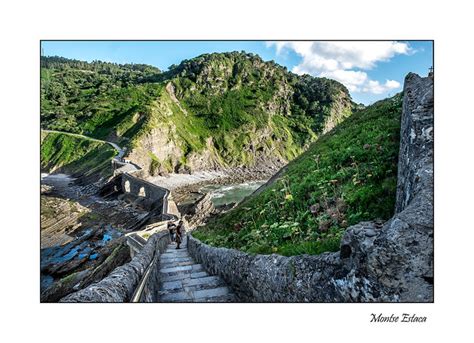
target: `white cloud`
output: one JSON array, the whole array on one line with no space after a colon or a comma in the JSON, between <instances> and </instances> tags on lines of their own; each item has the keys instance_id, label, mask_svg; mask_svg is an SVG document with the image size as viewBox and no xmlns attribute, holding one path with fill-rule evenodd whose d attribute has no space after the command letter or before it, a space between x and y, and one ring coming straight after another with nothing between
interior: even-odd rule
<instances>
[{"instance_id":1,"label":"white cloud","mask_svg":"<svg viewBox=\"0 0 474 343\"><path fill-rule=\"evenodd\" d=\"M400 87L400 83L396 81L392 80L386 80L385 84L380 84L380 81L368 80L367 85L366 83L362 89L363 92L367 92L375 94L381 94L387 92L391 90L397 89Z\"/></svg>"},{"instance_id":2,"label":"white cloud","mask_svg":"<svg viewBox=\"0 0 474 343\"><path fill-rule=\"evenodd\" d=\"M362 71L358 71L338 69L338 70L329 71L325 71L321 72L318 76L325 77L337 80L343 83L351 92L355 92L360 91L361 87L369 81L367 73ZM296 71L294 70L297 74L303 74Z\"/></svg>"},{"instance_id":3,"label":"white cloud","mask_svg":"<svg viewBox=\"0 0 474 343\"><path fill-rule=\"evenodd\" d=\"M301 63L293 68L293 72L300 74L309 74L315 76L328 77L339 81L345 85L351 92L366 92L374 94L380 94L400 87L400 83L394 80L386 80L384 84L369 78L367 73L362 70L369 70L375 67L377 62L388 61L397 54L410 54L414 52L407 43L387 41L377 42L372 41L362 42L353 41L335 42L283 42L267 42L267 46L275 46L277 54L282 54L287 49L293 51L302 57Z\"/></svg>"}]
</instances>

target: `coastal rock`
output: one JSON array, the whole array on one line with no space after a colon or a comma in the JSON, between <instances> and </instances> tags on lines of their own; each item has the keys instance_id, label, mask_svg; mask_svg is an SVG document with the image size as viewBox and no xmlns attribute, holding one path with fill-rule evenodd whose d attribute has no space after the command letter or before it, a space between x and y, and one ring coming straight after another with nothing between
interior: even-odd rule
<instances>
[{"instance_id":1,"label":"coastal rock","mask_svg":"<svg viewBox=\"0 0 474 343\"><path fill-rule=\"evenodd\" d=\"M112 270L121 265L130 261L130 255L129 248L123 238L119 238L109 246L113 251L106 256L104 250L101 254L108 257L95 267L91 267L81 271L74 272L52 284L52 285L41 292L41 302L57 302L62 298L75 291L77 291L89 285L94 282L97 282L109 274Z\"/></svg>"},{"instance_id":2,"label":"coastal rock","mask_svg":"<svg viewBox=\"0 0 474 343\"><path fill-rule=\"evenodd\" d=\"M186 218L189 228L194 228L202 224L215 210L215 208L211 200L211 194L207 193L198 200L185 218Z\"/></svg>"}]
</instances>

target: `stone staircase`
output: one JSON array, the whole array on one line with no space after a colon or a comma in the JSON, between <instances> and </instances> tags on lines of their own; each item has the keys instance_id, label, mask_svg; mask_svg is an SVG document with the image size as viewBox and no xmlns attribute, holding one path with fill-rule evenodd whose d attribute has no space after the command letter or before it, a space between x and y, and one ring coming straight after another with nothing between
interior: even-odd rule
<instances>
[{"instance_id":1,"label":"stone staircase","mask_svg":"<svg viewBox=\"0 0 474 343\"><path fill-rule=\"evenodd\" d=\"M166 250L160 257L160 266L159 264L160 276L159 302L233 302L237 300L235 296L220 277L209 275L203 268L201 264L197 264L188 253L185 239L181 245L180 249L176 249L176 243L170 243Z\"/></svg>"}]
</instances>

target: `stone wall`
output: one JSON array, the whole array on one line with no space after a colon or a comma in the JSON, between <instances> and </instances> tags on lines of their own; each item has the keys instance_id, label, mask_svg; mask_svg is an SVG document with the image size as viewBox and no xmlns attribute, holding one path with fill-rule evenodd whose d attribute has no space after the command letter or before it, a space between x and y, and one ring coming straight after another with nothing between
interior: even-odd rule
<instances>
[{"instance_id":1,"label":"stone wall","mask_svg":"<svg viewBox=\"0 0 474 343\"><path fill-rule=\"evenodd\" d=\"M211 247L190 236L188 243L189 252L208 272L221 276L243 301L275 302L432 302L434 277L433 270L433 150L433 78L420 78L417 74L408 74L405 80L401 134L397 195L395 215L385 223L362 222L347 229L341 242L340 251L313 256L306 255L289 257L274 255L251 255L232 249Z\"/></svg>"},{"instance_id":2,"label":"stone wall","mask_svg":"<svg viewBox=\"0 0 474 343\"><path fill-rule=\"evenodd\" d=\"M99 190L99 194L104 197L120 194L125 194L134 198L137 204L146 209L153 212L155 214L166 214L168 210L168 202L169 190L166 189L126 173L121 173L113 178Z\"/></svg>"},{"instance_id":3,"label":"stone wall","mask_svg":"<svg viewBox=\"0 0 474 343\"><path fill-rule=\"evenodd\" d=\"M121 187L122 191L127 192L136 196L142 196L152 201L153 204L153 208L159 210L161 207L161 214L167 211L166 199L169 193L170 192L166 189L158 186L151 183L135 177L128 174L121 174ZM126 185L130 186L128 192ZM162 209L165 208L165 211Z\"/></svg>"},{"instance_id":4,"label":"stone wall","mask_svg":"<svg viewBox=\"0 0 474 343\"><path fill-rule=\"evenodd\" d=\"M160 255L165 251L170 242L170 236L168 230L164 232L159 233L160 237L157 242L156 248L157 252L154 257L153 263L150 267L150 272L147 279L145 282L141 295L138 302L158 302L159 294L158 296L160 280L159 261Z\"/></svg>"},{"instance_id":5,"label":"stone wall","mask_svg":"<svg viewBox=\"0 0 474 343\"><path fill-rule=\"evenodd\" d=\"M85 288L69 295L61 299L60 302L129 302L139 283L143 276L145 271L155 257L155 253L158 253L164 249L169 242L169 234L166 232L160 232L150 237L147 243L141 251L133 257L132 261L113 270L107 277L96 283L92 284Z\"/></svg>"},{"instance_id":6,"label":"stone wall","mask_svg":"<svg viewBox=\"0 0 474 343\"><path fill-rule=\"evenodd\" d=\"M316 256L307 255L288 257L277 255L252 255L233 249L211 247L201 242L192 236L188 236L188 250L195 260L202 264L210 274L219 275L233 290L241 301L250 302L321 302L344 301L338 295L334 286L332 280L340 265L339 259L335 254L327 253Z\"/></svg>"}]
</instances>

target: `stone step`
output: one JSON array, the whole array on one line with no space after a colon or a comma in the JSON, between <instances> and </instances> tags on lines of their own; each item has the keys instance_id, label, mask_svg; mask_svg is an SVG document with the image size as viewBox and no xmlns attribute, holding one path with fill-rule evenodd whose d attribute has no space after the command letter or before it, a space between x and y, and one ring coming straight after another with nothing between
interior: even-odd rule
<instances>
[{"instance_id":1,"label":"stone step","mask_svg":"<svg viewBox=\"0 0 474 343\"><path fill-rule=\"evenodd\" d=\"M185 251L187 250L187 246L182 244L180 246L180 250L179 248L178 250L176 245L170 246L168 246L166 250L173 251Z\"/></svg>"},{"instance_id":2,"label":"stone step","mask_svg":"<svg viewBox=\"0 0 474 343\"><path fill-rule=\"evenodd\" d=\"M167 268L168 265L173 265L177 266L181 263L183 263L183 265L186 265L186 263L192 264L196 264L196 262L192 260L186 260L182 259L184 260L172 260L174 261L163 260L159 262L160 264L160 269Z\"/></svg>"},{"instance_id":3,"label":"stone step","mask_svg":"<svg viewBox=\"0 0 474 343\"><path fill-rule=\"evenodd\" d=\"M191 259L188 259L184 260L185 259L181 260L163 260L159 262L160 264L160 269L167 268L168 265L175 265L177 266L181 263L185 263L196 264L196 262Z\"/></svg>"},{"instance_id":4,"label":"stone step","mask_svg":"<svg viewBox=\"0 0 474 343\"><path fill-rule=\"evenodd\" d=\"M194 278L198 278L208 276L208 274L204 271L199 271L201 272L183 273L173 275L169 275L165 274L160 276L162 282L172 281L181 280L189 278L193 279Z\"/></svg>"},{"instance_id":5,"label":"stone step","mask_svg":"<svg viewBox=\"0 0 474 343\"><path fill-rule=\"evenodd\" d=\"M187 250L174 250L168 251L168 250L161 254L165 257L172 256L189 256L189 252L188 254Z\"/></svg>"},{"instance_id":6,"label":"stone step","mask_svg":"<svg viewBox=\"0 0 474 343\"><path fill-rule=\"evenodd\" d=\"M160 255L160 260L175 259L191 258L190 255L186 254L171 254L167 253L169 254L164 254Z\"/></svg>"},{"instance_id":7,"label":"stone step","mask_svg":"<svg viewBox=\"0 0 474 343\"><path fill-rule=\"evenodd\" d=\"M221 287L209 289L198 290L193 292L193 298L198 301L208 301L205 299L208 299L218 297L227 296L230 292L228 288L229 287L224 286L222 287Z\"/></svg>"},{"instance_id":8,"label":"stone step","mask_svg":"<svg viewBox=\"0 0 474 343\"><path fill-rule=\"evenodd\" d=\"M191 290L187 291L176 292L160 294L160 301L163 302L216 302L216 300L224 301L228 301L232 297L230 292L227 287L224 286L222 287L202 290L192 291Z\"/></svg>"},{"instance_id":9,"label":"stone step","mask_svg":"<svg viewBox=\"0 0 474 343\"><path fill-rule=\"evenodd\" d=\"M183 284L181 280L177 280L173 281L165 281L161 282L161 286L160 289L159 294L165 294L166 292L179 291L183 289Z\"/></svg>"},{"instance_id":10,"label":"stone step","mask_svg":"<svg viewBox=\"0 0 474 343\"><path fill-rule=\"evenodd\" d=\"M173 252L187 252L187 247L185 246L180 246L180 249L178 249L175 247L169 247L164 251Z\"/></svg>"},{"instance_id":11,"label":"stone step","mask_svg":"<svg viewBox=\"0 0 474 343\"><path fill-rule=\"evenodd\" d=\"M189 273L203 271L203 268L201 264L194 264L192 265L181 266L177 266L166 268L164 268L160 270L160 274L174 275L180 273Z\"/></svg>"},{"instance_id":12,"label":"stone step","mask_svg":"<svg viewBox=\"0 0 474 343\"><path fill-rule=\"evenodd\" d=\"M198 286L202 289L207 288L211 288L219 286L224 285L223 281L220 277L216 276L208 276L204 277L198 278L183 280L182 284L186 287Z\"/></svg>"},{"instance_id":13,"label":"stone step","mask_svg":"<svg viewBox=\"0 0 474 343\"><path fill-rule=\"evenodd\" d=\"M203 269L202 265L195 262L186 249L186 244L181 245L182 249L175 249L176 245L173 242L160 257L159 267L160 269L160 289L158 293L161 302L231 302L236 301L235 295L230 290L219 276L211 276Z\"/></svg>"},{"instance_id":14,"label":"stone step","mask_svg":"<svg viewBox=\"0 0 474 343\"><path fill-rule=\"evenodd\" d=\"M160 262L160 268L169 268L175 266L183 266L197 264L192 260L188 260L190 261L177 261L163 262L165 261Z\"/></svg>"},{"instance_id":15,"label":"stone step","mask_svg":"<svg viewBox=\"0 0 474 343\"><path fill-rule=\"evenodd\" d=\"M177 257L172 257L160 259L160 263L175 263L193 261L194 263L194 260L189 256L179 256Z\"/></svg>"},{"instance_id":16,"label":"stone step","mask_svg":"<svg viewBox=\"0 0 474 343\"><path fill-rule=\"evenodd\" d=\"M160 296L160 302L192 302L193 300L192 294L183 291L183 292L164 294Z\"/></svg>"},{"instance_id":17,"label":"stone step","mask_svg":"<svg viewBox=\"0 0 474 343\"><path fill-rule=\"evenodd\" d=\"M165 256L164 258L162 254L160 257L160 261L165 262L182 262L190 260L193 261L193 259L189 256Z\"/></svg>"},{"instance_id":18,"label":"stone step","mask_svg":"<svg viewBox=\"0 0 474 343\"><path fill-rule=\"evenodd\" d=\"M202 298L194 299L193 302L204 303L210 302L215 303L220 303L220 302L224 303L231 302L235 302L237 301L235 296L233 293L229 293L229 294L221 296L206 298Z\"/></svg>"},{"instance_id":19,"label":"stone step","mask_svg":"<svg viewBox=\"0 0 474 343\"><path fill-rule=\"evenodd\" d=\"M209 289L218 287L225 286L223 280L216 276L206 276L204 277L191 279L191 278L173 281L168 281L162 282L160 294L183 291L195 291L205 289Z\"/></svg>"}]
</instances>

